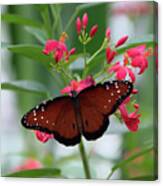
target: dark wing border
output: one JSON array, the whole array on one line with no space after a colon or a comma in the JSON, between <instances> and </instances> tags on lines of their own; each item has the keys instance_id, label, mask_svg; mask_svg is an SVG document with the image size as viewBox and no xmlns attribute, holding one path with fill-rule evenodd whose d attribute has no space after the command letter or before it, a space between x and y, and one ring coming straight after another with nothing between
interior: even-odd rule
<instances>
[{"instance_id":1,"label":"dark wing border","mask_svg":"<svg viewBox=\"0 0 163 186\"><path fill-rule=\"evenodd\" d=\"M104 119L102 126L99 129L99 130L93 133L86 133L84 132L83 134L87 140L94 140L100 137L101 137L108 127L110 123L109 120L109 115L110 115L116 111L116 110L119 106L131 93L133 89L133 84L131 82L127 81L119 81L113 80L115 81L109 81L102 84L100 84L100 83L95 86L92 86L80 92L78 96L86 91L93 89L95 89L97 87L103 87L107 85L112 85L114 83L118 82L122 82L128 84L130 87L129 91L125 93L122 97L121 95L121 99L118 100L110 112L105 115L103 113Z\"/></svg>"},{"instance_id":2,"label":"dark wing border","mask_svg":"<svg viewBox=\"0 0 163 186\"><path fill-rule=\"evenodd\" d=\"M81 134L80 134L77 136L73 138L69 139L63 137L56 131L51 131L46 128L45 128L38 126L31 125L27 126L25 120L26 120L26 116L33 111L34 108L35 110L35 107L33 108L29 111L22 117L21 122L24 127L28 129L38 130L42 132L49 133L47 134L52 134L54 135L54 139L55 139L59 142L67 146L71 146L75 145L79 143L81 139ZM67 97L70 97L68 96L61 96L63 97L58 97L51 100L49 100L45 103L48 104L49 104L54 101ZM42 106L44 106L44 103L40 103L42 104L39 104L39 109Z\"/></svg>"}]
</instances>

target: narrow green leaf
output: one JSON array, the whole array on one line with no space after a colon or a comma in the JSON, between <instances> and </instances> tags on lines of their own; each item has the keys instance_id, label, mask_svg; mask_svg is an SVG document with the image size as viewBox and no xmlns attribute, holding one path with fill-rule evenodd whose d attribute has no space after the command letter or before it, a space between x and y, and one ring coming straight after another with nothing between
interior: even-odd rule
<instances>
[{"instance_id":1,"label":"narrow green leaf","mask_svg":"<svg viewBox=\"0 0 163 186\"><path fill-rule=\"evenodd\" d=\"M12 45L8 46L8 49L14 53L16 53L24 56L38 62L42 62L45 66L46 65L48 64L45 62L49 62L53 60L50 57L50 56L45 55L42 53L43 47L44 46L25 44L20 45L22 44L19 45Z\"/></svg>"},{"instance_id":2,"label":"narrow green leaf","mask_svg":"<svg viewBox=\"0 0 163 186\"><path fill-rule=\"evenodd\" d=\"M3 90L7 90L20 91L32 93L38 94L42 94L47 95L48 93L47 88L42 84L38 82L33 81L21 80L17 80L19 81L5 82L1 83L1 87Z\"/></svg>"},{"instance_id":3,"label":"narrow green leaf","mask_svg":"<svg viewBox=\"0 0 163 186\"><path fill-rule=\"evenodd\" d=\"M24 25L35 27L41 28L42 26L42 24L38 22L33 20L34 19L31 19L27 18L21 16L23 15L19 15L7 13L2 15L2 20L8 23L10 23Z\"/></svg>"},{"instance_id":4,"label":"narrow green leaf","mask_svg":"<svg viewBox=\"0 0 163 186\"><path fill-rule=\"evenodd\" d=\"M6 177L19 177L32 178L47 177L61 177L61 171L59 169L47 168L43 168L41 169L26 170L22 171L16 172L3 176Z\"/></svg>"},{"instance_id":5,"label":"narrow green leaf","mask_svg":"<svg viewBox=\"0 0 163 186\"><path fill-rule=\"evenodd\" d=\"M116 170L125 166L132 161L137 158L149 152L154 149L154 147L151 147L147 148L143 150L142 151L137 153L132 156L131 156L127 159L123 160L115 165L116 166L113 166L111 171L108 176L107 179L111 179L110 178Z\"/></svg>"},{"instance_id":6,"label":"narrow green leaf","mask_svg":"<svg viewBox=\"0 0 163 186\"><path fill-rule=\"evenodd\" d=\"M25 30L36 38L40 43L45 44L46 40L47 40L46 35L43 31L37 28L34 28L26 26L25 29Z\"/></svg>"}]
</instances>

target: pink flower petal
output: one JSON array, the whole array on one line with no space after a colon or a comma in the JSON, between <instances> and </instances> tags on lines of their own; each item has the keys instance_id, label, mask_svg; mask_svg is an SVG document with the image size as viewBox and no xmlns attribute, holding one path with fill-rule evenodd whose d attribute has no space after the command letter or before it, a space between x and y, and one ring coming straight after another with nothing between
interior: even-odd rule
<instances>
[{"instance_id":1,"label":"pink flower petal","mask_svg":"<svg viewBox=\"0 0 163 186\"><path fill-rule=\"evenodd\" d=\"M47 142L48 140L54 138L54 135L43 132L42 132L38 130L34 131L37 138L37 139L43 143Z\"/></svg>"},{"instance_id":2,"label":"pink flower petal","mask_svg":"<svg viewBox=\"0 0 163 186\"><path fill-rule=\"evenodd\" d=\"M120 67L116 73L116 78L119 80L124 80L125 79L127 74L126 69L125 67L121 67L121 69Z\"/></svg>"},{"instance_id":3,"label":"pink flower petal","mask_svg":"<svg viewBox=\"0 0 163 186\"><path fill-rule=\"evenodd\" d=\"M45 55L49 55L48 54L56 49L58 45L58 41L54 40L47 40L46 45L45 43L45 48L44 48L43 52Z\"/></svg>"},{"instance_id":4,"label":"pink flower petal","mask_svg":"<svg viewBox=\"0 0 163 186\"><path fill-rule=\"evenodd\" d=\"M121 68L120 62L116 62L113 66L108 69L108 70L110 73L115 72L117 72L119 68Z\"/></svg>"},{"instance_id":5,"label":"pink flower petal","mask_svg":"<svg viewBox=\"0 0 163 186\"><path fill-rule=\"evenodd\" d=\"M142 74L148 66L148 60L143 56L137 56L134 58L133 59L131 63L132 66L135 67L139 67L140 69L139 74Z\"/></svg>"},{"instance_id":6,"label":"pink flower petal","mask_svg":"<svg viewBox=\"0 0 163 186\"><path fill-rule=\"evenodd\" d=\"M144 52L146 48L146 45L141 45L136 47L135 47L127 50L127 53L129 57L133 58L139 55L142 55Z\"/></svg>"},{"instance_id":7,"label":"pink flower petal","mask_svg":"<svg viewBox=\"0 0 163 186\"><path fill-rule=\"evenodd\" d=\"M138 114L137 114L139 107L137 103L135 112L133 112L129 114L128 113L128 112L124 103L122 103L119 107L119 109L121 113L122 118L125 123L127 127L130 131L135 132L138 130L138 126L140 123L140 119L138 118L142 115Z\"/></svg>"},{"instance_id":8,"label":"pink flower petal","mask_svg":"<svg viewBox=\"0 0 163 186\"><path fill-rule=\"evenodd\" d=\"M15 168L15 171L29 170L42 168L42 164L37 160L33 159L30 158L30 159L25 160L22 165L19 166Z\"/></svg>"},{"instance_id":9,"label":"pink flower petal","mask_svg":"<svg viewBox=\"0 0 163 186\"><path fill-rule=\"evenodd\" d=\"M69 86L68 86L61 90L61 92L62 94L67 93L71 96L72 96L71 93L73 91L77 92L78 93L86 88L91 86L96 84L95 83L95 82L93 78L91 77L93 76L88 76L87 78L78 82L79 81L73 80L71 81Z\"/></svg>"},{"instance_id":10,"label":"pink flower petal","mask_svg":"<svg viewBox=\"0 0 163 186\"><path fill-rule=\"evenodd\" d=\"M135 83L136 78L132 70L131 69L127 67L128 72L130 77L133 83L134 81Z\"/></svg>"}]
</instances>

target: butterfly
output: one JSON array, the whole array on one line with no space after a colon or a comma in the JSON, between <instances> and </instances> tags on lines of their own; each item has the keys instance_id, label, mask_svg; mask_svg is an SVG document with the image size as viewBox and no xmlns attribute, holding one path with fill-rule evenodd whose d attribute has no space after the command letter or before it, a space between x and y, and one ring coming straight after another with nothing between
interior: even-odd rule
<instances>
[{"instance_id":1,"label":"butterfly","mask_svg":"<svg viewBox=\"0 0 163 186\"><path fill-rule=\"evenodd\" d=\"M71 96L63 96L55 98L51 100L45 101L33 108L28 113L24 115L21 121L22 125L27 128L37 130L51 134L53 134L55 139L59 142L67 146L71 146L80 143L81 137L82 135L88 140L94 140L102 136L106 130L109 124L109 116L114 113L121 103L131 94L133 87L132 83L128 81L109 81L104 83L91 86L83 90L78 94L73 91Z\"/></svg>"}]
</instances>

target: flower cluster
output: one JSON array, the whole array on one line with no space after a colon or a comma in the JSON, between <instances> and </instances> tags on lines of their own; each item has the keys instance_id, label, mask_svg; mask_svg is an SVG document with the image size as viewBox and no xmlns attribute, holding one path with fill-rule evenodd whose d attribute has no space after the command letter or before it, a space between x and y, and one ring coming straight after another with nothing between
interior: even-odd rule
<instances>
[{"instance_id":1,"label":"flower cluster","mask_svg":"<svg viewBox=\"0 0 163 186\"><path fill-rule=\"evenodd\" d=\"M59 41L51 39L47 40L45 44L45 46L43 50L43 53L46 55L52 54L53 57L56 63L60 62L62 60L68 61L70 55L74 54L76 49L74 48L72 48L69 52L65 43L66 37L67 39L67 35L64 31L64 34L63 32L59 40Z\"/></svg>"},{"instance_id":2,"label":"flower cluster","mask_svg":"<svg viewBox=\"0 0 163 186\"><path fill-rule=\"evenodd\" d=\"M127 35L119 39L111 49L110 45L111 35L111 31L109 27L108 27L106 31L106 37L108 41L108 45L106 49L106 58L107 64L109 64L108 72L109 74L113 74L117 80L124 80L128 78L134 83L135 83L136 79L136 74L135 72L138 67L139 71L137 74L141 74L144 73L148 66L148 57L152 54L152 50L149 48L147 48L145 44L134 47L129 49L124 52L122 61L118 61L114 63L114 61L116 54L118 54L117 48L121 46L127 41L128 37ZM133 132L138 130L138 125L140 122L140 114L138 114L139 106L138 104L134 104L135 112L129 113L128 112L126 106L130 101L130 97L122 103L119 107L119 112L120 110L121 117L126 125L130 131L134 131ZM133 93L133 94L137 94L139 92L135 89L134 88Z\"/></svg>"},{"instance_id":3,"label":"flower cluster","mask_svg":"<svg viewBox=\"0 0 163 186\"><path fill-rule=\"evenodd\" d=\"M89 35L86 31L86 30L88 23L88 15L89 14L85 13L82 18L82 21L79 16L76 21L76 29L78 36L80 42L85 45L89 42L91 41L91 40L95 35L98 29L98 25L97 24L93 25L89 32Z\"/></svg>"},{"instance_id":4,"label":"flower cluster","mask_svg":"<svg viewBox=\"0 0 163 186\"><path fill-rule=\"evenodd\" d=\"M91 77L93 76L89 76L85 79L80 81L72 80L68 86L61 90L61 94L70 94L68 95L72 96L72 91L74 91L78 93L87 88L93 85L95 85L95 82L93 78Z\"/></svg>"}]
</instances>

